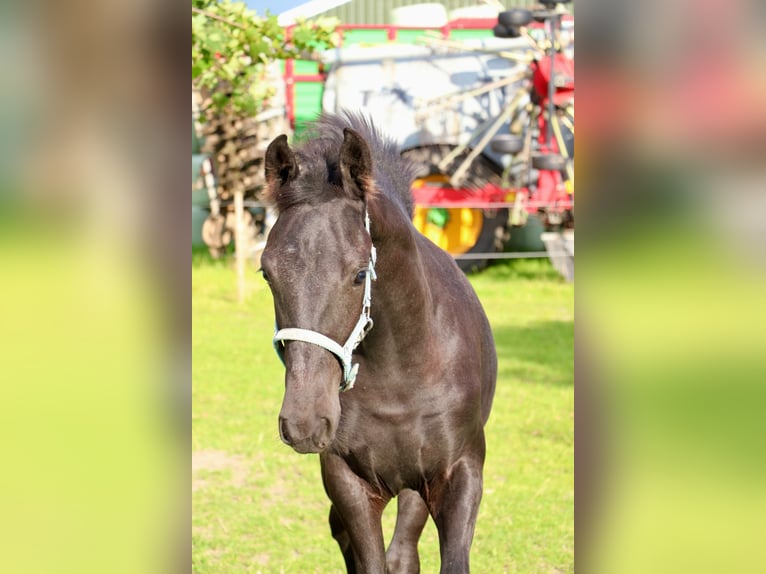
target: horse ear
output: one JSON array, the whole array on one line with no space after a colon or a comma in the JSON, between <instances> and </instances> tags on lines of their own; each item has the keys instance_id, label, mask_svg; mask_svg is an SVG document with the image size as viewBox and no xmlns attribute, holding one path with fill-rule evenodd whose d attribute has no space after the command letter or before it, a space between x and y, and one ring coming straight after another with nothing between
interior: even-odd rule
<instances>
[{"instance_id":1,"label":"horse ear","mask_svg":"<svg viewBox=\"0 0 766 574\"><path fill-rule=\"evenodd\" d=\"M351 191L361 199L374 190L372 157L366 141L355 131L346 127L343 131L344 140L340 150L340 157L339 161L343 187Z\"/></svg>"},{"instance_id":2,"label":"horse ear","mask_svg":"<svg viewBox=\"0 0 766 574\"><path fill-rule=\"evenodd\" d=\"M272 188L275 184L282 185L297 177L299 170L298 165L294 155L287 142L287 136L283 134L273 140L269 145L266 151L265 158L265 178L268 186Z\"/></svg>"}]
</instances>

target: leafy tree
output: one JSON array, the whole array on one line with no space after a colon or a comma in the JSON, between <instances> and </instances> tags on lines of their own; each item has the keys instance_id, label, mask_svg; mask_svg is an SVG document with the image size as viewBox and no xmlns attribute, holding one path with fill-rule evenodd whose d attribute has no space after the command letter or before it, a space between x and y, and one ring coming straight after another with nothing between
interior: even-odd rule
<instances>
[{"instance_id":1,"label":"leafy tree","mask_svg":"<svg viewBox=\"0 0 766 574\"><path fill-rule=\"evenodd\" d=\"M333 18L319 18L313 21L299 20L289 31L278 24L276 15L267 14L260 18L243 3L229 0L192 0L192 86L210 93L213 106L219 109L229 106L234 113L252 115L260 109L265 99L273 93L274 88L264 81L266 65L276 60L310 56L315 50L334 47L339 42L336 30L337 20Z\"/></svg>"}]
</instances>

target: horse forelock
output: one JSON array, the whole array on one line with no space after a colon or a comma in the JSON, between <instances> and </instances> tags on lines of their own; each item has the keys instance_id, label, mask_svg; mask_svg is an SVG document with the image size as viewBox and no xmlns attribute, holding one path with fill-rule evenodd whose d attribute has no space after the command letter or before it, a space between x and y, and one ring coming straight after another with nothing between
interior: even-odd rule
<instances>
[{"instance_id":1,"label":"horse forelock","mask_svg":"<svg viewBox=\"0 0 766 574\"><path fill-rule=\"evenodd\" d=\"M265 197L281 212L294 205L306 203L313 204L324 202L336 197L342 187L339 159L340 151L344 138L343 129L349 127L358 132L368 144L373 161L372 185L367 188L373 191L367 194L366 201L375 201L376 195L382 194L402 205L411 217L413 210L413 201L410 186L415 174L415 166L408 160L402 157L395 142L382 134L369 118L361 114L346 111L339 115L324 114L309 126L294 150L298 163L300 174L297 179L280 186L273 186L267 189Z\"/></svg>"}]
</instances>

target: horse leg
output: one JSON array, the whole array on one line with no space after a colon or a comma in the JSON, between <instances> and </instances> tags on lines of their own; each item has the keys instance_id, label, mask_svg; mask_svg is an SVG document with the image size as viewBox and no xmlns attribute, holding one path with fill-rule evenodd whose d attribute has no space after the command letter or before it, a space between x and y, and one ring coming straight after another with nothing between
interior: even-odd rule
<instances>
[{"instance_id":1,"label":"horse leg","mask_svg":"<svg viewBox=\"0 0 766 574\"><path fill-rule=\"evenodd\" d=\"M347 564L348 571L369 574L386 574L385 553L381 520L383 510L390 498L385 498L374 492L370 485L353 473L344 460L336 454L322 453L320 459L323 482L334 509L334 516L331 515L331 526L340 524L345 532L338 531L339 541L348 537L349 550L344 552ZM354 570L348 567L349 557L353 558Z\"/></svg>"},{"instance_id":2,"label":"horse leg","mask_svg":"<svg viewBox=\"0 0 766 574\"><path fill-rule=\"evenodd\" d=\"M332 535L337 542L343 555L346 566L347 574L356 574L353 553L351 546L350 538L337 511L334 506L331 506L329 516L329 522Z\"/></svg>"},{"instance_id":3,"label":"horse leg","mask_svg":"<svg viewBox=\"0 0 766 574\"><path fill-rule=\"evenodd\" d=\"M427 503L437 527L440 545L441 566L440 574L465 574L470 573L469 556L483 485L483 459L464 457L456 462L446 473L433 479L429 484Z\"/></svg>"},{"instance_id":4,"label":"horse leg","mask_svg":"<svg viewBox=\"0 0 766 574\"><path fill-rule=\"evenodd\" d=\"M419 492L407 489L400 492L397 498L397 514L395 530L390 544L386 553L386 561L389 574L416 574L420 572L420 566L417 546L421 534L429 515L428 510Z\"/></svg>"}]
</instances>

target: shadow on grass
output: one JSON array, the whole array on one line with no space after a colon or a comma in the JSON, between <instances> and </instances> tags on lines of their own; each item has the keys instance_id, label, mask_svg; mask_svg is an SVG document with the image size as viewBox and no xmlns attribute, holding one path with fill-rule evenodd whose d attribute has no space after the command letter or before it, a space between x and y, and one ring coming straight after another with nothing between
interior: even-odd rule
<instances>
[{"instance_id":1,"label":"shadow on grass","mask_svg":"<svg viewBox=\"0 0 766 574\"><path fill-rule=\"evenodd\" d=\"M489 277L505 280L512 279L537 280L550 280L558 282L564 282L563 278L553 267L548 258L534 258L532 259L522 259L500 260L494 261L482 272Z\"/></svg>"},{"instance_id":2,"label":"shadow on grass","mask_svg":"<svg viewBox=\"0 0 766 574\"><path fill-rule=\"evenodd\" d=\"M568 386L573 384L574 372L574 321L543 321L524 326L501 326L493 329L498 358L499 378L511 378L526 383L544 384Z\"/></svg>"}]
</instances>

